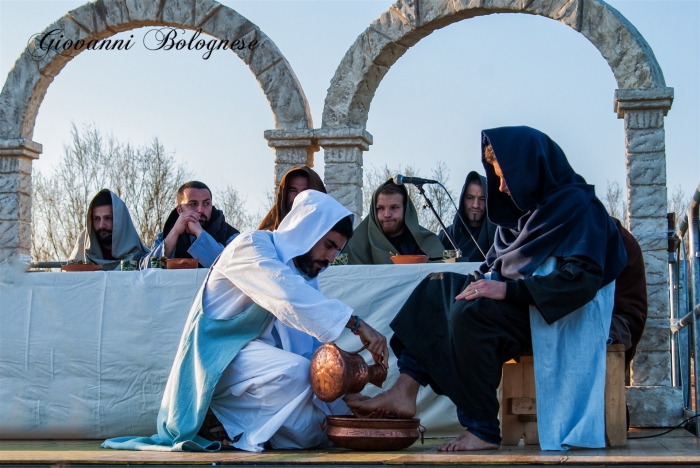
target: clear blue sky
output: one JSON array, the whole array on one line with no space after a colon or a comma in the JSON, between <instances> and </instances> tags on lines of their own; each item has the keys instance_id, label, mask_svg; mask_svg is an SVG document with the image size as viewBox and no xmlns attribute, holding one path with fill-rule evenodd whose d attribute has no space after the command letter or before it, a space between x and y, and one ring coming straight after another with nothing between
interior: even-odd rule
<instances>
[{"instance_id":1,"label":"clear blue sky","mask_svg":"<svg viewBox=\"0 0 700 468\"><path fill-rule=\"evenodd\" d=\"M529 125L544 131L562 146L574 168L604 195L606 181L625 182L623 122L612 112L616 82L604 58L583 36L561 23L540 17L517 14L502 14L466 20L437 31L414 46L393 66L380 85L371 106L367 128L376 142L365 155L365 165L413 165L427 175L437 159L447 162L451 172L450 184L457 189L470 169L479 169L479 131L484 128L507 125ZM156 136L203 181L213 187L236 186L254 211L261 209L273 178L273 152L263 137L264 130L273 128L272 116L263 93L245 64L232 53L220 51L205 61L197 51L147 51L140 41L146 29L132 31L138 44L129 51L85 51L69 63L50 86L38 114L33 140L44 145L44 153L34 167L50 172L68 139L71 124L95 123L101 129L140 146ZM609 3L631 21L650 44L663 70L667 85L675 88L675 101L666 121L668 192L680 184L689 196L700 180L700 3L696 0L617 0ZM391 1L228 1L222 1L258 25L277 45L293 67L309 101L315 126L320 128L325 95L335 69L356 37L390 5ZM0 0L0 75L3 81L32 34L42 31L62 15L85 2ZM316 169L323 171L323 149L316 154Z\"/></svg>"}]
</instances>

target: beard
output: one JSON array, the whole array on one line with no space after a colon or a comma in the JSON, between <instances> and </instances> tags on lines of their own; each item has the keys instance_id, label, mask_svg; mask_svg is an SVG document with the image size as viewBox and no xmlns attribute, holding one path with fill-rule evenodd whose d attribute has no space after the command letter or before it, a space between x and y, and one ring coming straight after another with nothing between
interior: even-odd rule
<instances>
[{"instance_id":1,"label":"beard","mask_svg":"<svg viewBox=\"0 0 700 468\"><path fill-rule=\"evenodd\" d=\"M321 270L329 265L329 261L325 260L314 259L310 251L298 257L295 257L295 263L298 269L306 276L310 278L314 278L317 277Z\"/></svg>"},{"instance_id":2,"label":"beard","mask_svg":"<svg viewBox=\"0 0 700 468\"><path fill-rule=\"evenodd\" d=\"M96 230L96 236L97 234L98 241L102 246L111 248L112 244L112 231L106 229Z\"/></svg>"}]
</instances>

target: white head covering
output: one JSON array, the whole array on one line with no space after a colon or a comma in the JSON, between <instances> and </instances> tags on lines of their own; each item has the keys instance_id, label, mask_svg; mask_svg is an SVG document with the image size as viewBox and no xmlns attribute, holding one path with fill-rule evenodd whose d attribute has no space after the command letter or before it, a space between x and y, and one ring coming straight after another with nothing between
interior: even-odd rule
<instances>
[{"instance_id":1,"label":"white head covering","mask_svg":"<svg viewBox=\"0 0 700 468\"><path fill-rule=\"evenodd\" d=\"M354 215L329 195L313 190L306 190L295 197L291 210L273 233L274 244L278 254L278 258L284 263L288 263L293 258L307 253L334 225L349 215L354 223Z\"/></svg>"}]
</instances>

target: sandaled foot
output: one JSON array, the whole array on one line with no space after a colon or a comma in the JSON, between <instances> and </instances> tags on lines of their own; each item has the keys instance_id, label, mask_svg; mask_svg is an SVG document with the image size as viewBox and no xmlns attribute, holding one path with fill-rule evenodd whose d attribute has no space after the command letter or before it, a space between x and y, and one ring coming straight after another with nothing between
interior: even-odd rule
<instances>
[{"instance_id":1,"label":"sandaled foot","mask_svg":"<svg viewBox=\"0 0 700 468\"><path fill-rule=\"evenodd\" d=\"M361 400L347 402L348 407L356 414L367 416L368 415L375 415L379 412L383 412L389 416L400 418L411 418L415 416L416 412L416 398L419 387L419 384L409 376L405 374L401 374L398 380L388 391L368 400L360 401Z\"/></svg>"},{"instance_id":2,"label":"sandaled foot","mask_svg":"<svg viewBox=\"0 0 700 468\"><path fill-rule=\"evenodd\" d=\"M437 447L437 451L466 451L489 450L499 449L499 445L491 444L479 438L473 434L467 431L465 431L452 441L442 444Z\"/></svg>"}]
</instances>

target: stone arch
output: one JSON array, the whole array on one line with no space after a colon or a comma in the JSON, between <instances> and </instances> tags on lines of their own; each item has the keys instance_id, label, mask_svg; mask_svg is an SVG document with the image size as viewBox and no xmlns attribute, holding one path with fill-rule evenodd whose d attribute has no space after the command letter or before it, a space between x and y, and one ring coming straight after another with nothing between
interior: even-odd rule
<instances>
[{"instance_id":1,"label":"stone arch","mask_svg":"<svg viewBox=\"0 0 700 468\"><path fill-rule=\"evenodd\" d=\"M667 284L668 278L666 243L666 182L664 118L673 101L673 89L666 86L662 71L650 47L633 25L617 11L600 0L398 0L361 34L346 53L334 75L324 105L322 128L315 131L320 145L324 147L325 180L328 191L358 215L362 210L362 168L363 154L372 142L372 137L365 128L372 99L381 81L390 68L409 48L434 31L461 20L497 13L520 13L538 15L562 22L580 33L598 49L609 65L617 81L614 110L625 123L629 228L636 236L643 250L646 268L649 317L633 366L631 400L632 425L662 426L678 420L683 399L670 382L671 359L668 326L669 314ZM644 401L651 399L660 410L653 414L644 411Z\"/></svg>"},{"instance_id":2,"label":"stone arch","mask_svg":"<svg viewBox=\"0 0 700 468\"><path fill-rule=\"evenodd\" d=\"M200 29L215 38L227 40L244 39L247 44L257 39L258 45L253 49L233 50L253 73L268 101L273 114L276 132L306 135L313 132L313 122L306 97L290 65L273 41L254 24L232 9L211 0L96 0L69 12L47 28L42 34L59 28L66 39L70 38L73 42L105 39L117 33L145 26L168 26L192 30ZM31 161L41 154L43 146L32 141L36 117L40 106L50 84L71 59L84 50L69 49L60 54L53 51L38 59L31 54L37 50L37 38L23 52L10 72L0 95L0 202L3 206L0 213L0 261L29 255L31 240ZM289 167L299 164L313 165L313 153L318 147L308 138L284 137L268 141L275 150L275 184Z\"/></svg>"},{"instance_id":3,"label":"stone arch","mask_svg":"<svg viewBox=\"0 0 700 468\"><path fill-rule=\"evenodd\" d=\"M98 0L71 11L48 27L44 32L61 28L65 37L75 41L107 38L117 33L145 26L169 26L193 30L200 28L206 33L216 38L229 40L243 38L248 43L253 40L258 40L257 48L234 51L251 70L267 98L273 113L276 129L313 128L312 118L305 95L290 65L275 44L254 24L232 9L211 0ZM7 139L19 138L31 139L39 107L50 84L71 59L86 49L62 54L53 52L37 62L31 57L33 44L29 44L9 74L6 84L0 95L0 138Z\"/></svg>"},{"instance_id":4,"label":"stone arch","mask_svg":"<svg viewBox=\"0 0 700 468\"><path fill-rule=\"evenodd\" d=\"M610 66L621 89L665 88L663 73L646 41L621 14L602 1L593 0L398 0L360 35L346 53L333 78L325 101L322 126L333 128L344 127L365 128L372 98L382 79L394 63L413 45L436 30L465 19L497 13L520 13L538 15L559 21L581 33L599 50Z\"/></svg>"}]
</instances>

